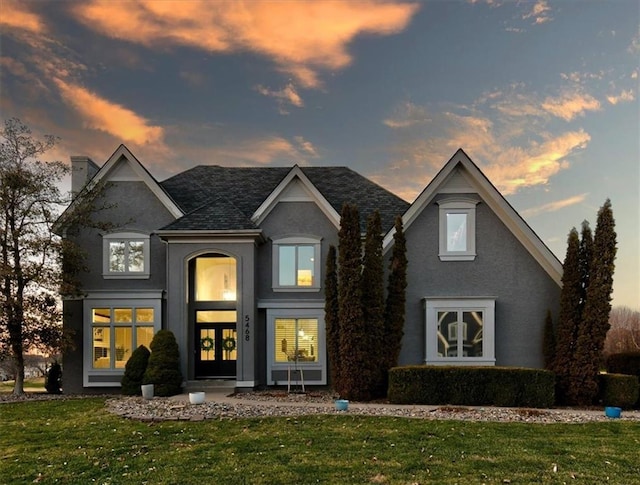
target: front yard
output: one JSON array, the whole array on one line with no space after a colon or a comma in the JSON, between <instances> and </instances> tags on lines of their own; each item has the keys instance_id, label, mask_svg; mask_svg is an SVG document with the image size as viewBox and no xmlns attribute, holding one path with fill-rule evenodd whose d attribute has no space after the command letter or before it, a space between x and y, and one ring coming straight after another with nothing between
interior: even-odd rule
<instances>
[{"instance_id":1,"label":"front yard","mask_svg":"<svg viewBox=\"0 0 640 485\"><path fill-rule=\"evenodd\" d=\"M419 419L346 415L320 415L296 417L225 419L196 422L175 421L147 423L123 419L105 411L103 398L0 403L0 447L3 451L0 464L0 483L57 483L242 484L329 484L386 483L390 484L519 483L600 483L629 484L640 483L640 423L627 421L580 424L537 424L454 421L429 421Z\"/></svg>"}]
</instances>

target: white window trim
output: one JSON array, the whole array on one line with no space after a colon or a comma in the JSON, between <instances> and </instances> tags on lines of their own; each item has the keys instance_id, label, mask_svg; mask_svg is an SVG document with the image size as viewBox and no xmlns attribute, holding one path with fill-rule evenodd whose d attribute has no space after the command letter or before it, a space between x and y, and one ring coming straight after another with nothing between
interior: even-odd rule
<instances>
[{"instance_id":1,"label":"white window trim","mask_svg":"<svg viewBox=\"0 0 640 485\"><path fill-rule=\"evenodd\" d=\"M272 240L272 288L274 292L318 292L321 288L321 239L312 237L287 237ZM280 256L279 247L287 245L293 246L304 245L314 247L314 283L310 286L302 286L292 285L290 286L280 285L279 280L279 270Z\"/></svg>"},{"instance_id":2,"label":"white window trim","mask_svg":"<svg viewBox=\"0 0 640 485\"><path fill-rule=\"evenodd\" d=\"M150 276L150 237L149 233L129 231L130 232L122 232L103 234L103 279L148 279ZM110 255L109 246L110 242L119 240L128 241L143 241L143 249L144 267L142 272L133 272L129 271L121 272L116 272L110 271Z\"/></svg>"},{"instance_id":3,"label":"white window trim","mask_svg":"<svg viewBox=\"0 0 640 485\"><path fill-rule=\"evenodd\" d=\"M124 369L94 369L92 360L93 354L93 337L92 308L121 308L138 307L153 308L155 317L153 325L154 335L161 329L162 313L161 298L150 298L149 293L120 295L115 294L104 297L87 297L83 303L83 383L84 387L120 387ZM89 379L95 375L101 378L101 382L93 382Z\"/></svg>"},{"instance_id":4,"label":"white window trim","mask_svg":"<svg viewBox=\"0 0 640 485\"><path fill-rule=\"evenodd\" d=\"M425 337L425 364L432 365L495 365L495 298L491 297L451 298L424 298L426 328ZM466 311L483 311L483 348L482 357L442 357L438 355L437 328L437 312L442 310L449 311L457 310Z\"/></svg>"},{"instance_id":5,"label":"white window trim","mask_svg":"<svg viewBox=\"0 0 640 485\"><path fill-rule=\"evenodd\" d=\"M441 261L473 261L476 256L476 206L479 201L467 198L447 198L437 201L439 208L439 257ZM463 214L467 216L467 222L466 233L467 238L466 243L467 251L449 251L447 248L447 214Z\"/></svg>"},{"instance_id":6,"label":"white window trim","mask_svg":"<svg viewBox=\"0 0 640 485\"><path fill-rule=\"evenodd\" d=\"M318 337L317 348L318 362L297 362L297 368L304 371L311 370L321 370L321 380L308 380L305 374L305 385L326 385L327 381L326 338L324 315L324 307L319 307L314 309L280 308L267 308L267 379L268 385L275 385L276 383L272 378L272 370L281 370L286 371L294 368L295 363L276 362L275 353L275 320L279 318L295 319L313 318L318 320Z\"/></svg>"}]
</instances>

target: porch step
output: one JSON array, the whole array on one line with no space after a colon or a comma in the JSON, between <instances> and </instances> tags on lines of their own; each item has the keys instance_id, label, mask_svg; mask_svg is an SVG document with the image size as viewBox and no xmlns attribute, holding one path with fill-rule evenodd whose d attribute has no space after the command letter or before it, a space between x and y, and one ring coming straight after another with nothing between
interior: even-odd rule
<instances>
[{"instance_id":1,"label":"porch step","mask_svg":"<svg viewBox=\"0 0 640 485\"><path fill-rule=\"evenodd\" d=\"M206 379L204 380L195 380L187 381L184 391L187 392L194 392L223 390L231 392L235 389L236 385L236 380L210 379Z\"/></svg>"}]
</instances>

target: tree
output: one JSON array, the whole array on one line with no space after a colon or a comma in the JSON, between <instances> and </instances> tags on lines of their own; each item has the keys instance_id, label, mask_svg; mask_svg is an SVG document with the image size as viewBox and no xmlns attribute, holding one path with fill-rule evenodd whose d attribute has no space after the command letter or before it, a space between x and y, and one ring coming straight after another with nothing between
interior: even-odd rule
<instances>
[{"instance_id":1,"label":"tree","mask_svg":"<svg viewBox=\"0 0 640 485\"><path fill-rule=\"evenodd\" d=\"M367 373L370 379L368 383L363 383L371 397L385 396L386 369L384 363L386 356L384 336L384 269L382 249L383 238L380 214L376 209L369 217L367 222L362 269L362 312L365 328L364 352L368 354L366 375Z\"/></svg>"},{"instance_id":2,"label":"tree","mask_svg":"<svg viewBox=\"0 0 640 485\"><path fill-rule=\"evenodd\" d=\"M147 369L150 356L150 352L145 345L141 345L136 349L135 349L125 365L125 371L121 380L121 390L124 395L141 395L141 387L146 369Z\"/></svg>"},{"instance_id":3,"label":"tree","mask_svg":"<svg viewBox=\"0 0 640 485\"><path fill-rule=\"evenodd\" d=\"M544 368L550 370L551 370L555 359L556 341L551 311L547 309L547 313L543 330L543 348Z\"/></svg>"},{"instance_id":4,"label":"tree","mask_svg":"<svg viewBox=\"0 0 640 485\"><path fill-rule=\"evenodd\" d=\"M590 277L594 256L593 251L593 246L594 244L592 232L590 228L589 222L585 220L582 223L579 250L579 267L581 283L581 289L579 309L581 317L586 303Z\"/></svg>"},{"instance_id":5,"label":"tree","mask_svg":"<svg viewBox=\"0 0 640 485\"><path fill-rule=\"evenodd\" d=\"M367 340L365 324L362 313L361 256L361 237L358 208L346 203L341 210L341 224L339 232L338 264L339 270L339 292L338 296L340 329L339 342L339 353L341 365L339 373L339 380L335 387L340 396L347 399L364 400L370 399L368 393L363 384L368 382L370 377L366 373L366 362L369 357L361 344Z\"/></svg>"},{"instance_id":6,"label":"tree","mask_svg":"<svg viewBox=\"0 0 640 485\"><path fill-rule=\"evenodd\" d=\"M603 354L608 355L626 352L636 352L640 351L640 311L634 310L625 306L620 306L612 308L609 319L610 328L607 334Z\"/></svg>"},{"instance_id":7,"label":"tree","mask_svg":"<svg viewBox=\"0 0 640 485\"><path fill-rule=\"evenodd\" d=\"M62 343L61 319L60 310L56 297L61 275L57 262L60 249L60 239L51 231L58 215L56 210L67 202L57 186L70 169L59 161L44 162L38 159L55 145L57 139L47 134L42 141L32 137L30 129L17 119L6 120L0 134L2 141L0 149L0 345L15 361L17 371L13 393L21 395L24 391L24 353L33 347L59 347Z\"/></svg>"},{"instance_id":8,"label":"tree","mask_svg":"<svg viewBox=\"0 0 640 485\"><path fill-rule=\"evenodd\" d=\"M388 370L397 365L402 343L405 321L405 310L407 278L407 269L408 263L406 253L406 239L404 234L402 216L397 216L395 222L394 244L390 261L384 321L384 340L386 348L385 355L385 365L388 376Z\"/></svg>"},{"instance_id":9,"label":"tree","mask_svg":"<svg viewBox=\"0 0 640 485\"><path fill-rule=\"evenodd\" d=\"M143 379L143 384L154 384L154 394L163 397L175 395L181 393L182 377L180 363L179 348L174 335L170 330L160 330L154 336L150 344L151 352L146 370Z\"/></svg>"},{"instance_id":10,"label":"tree","mask_svg":"<svg viewBox=\"0 0 640 485\"><path fill-rule=\"evenodd\" d=\"M326 341L331 384L335 387L340 380L339 341L340 329L339 322L338 284L337 261L337 255L335 246L330 245L327 257L325 283L325 315Z\"/></svg>"},{"instance_id":11,"label":"tree","mask_svg":"<svg viewBox=\"0 0 640 485\"><path fill-rule=\"evenodd\" d=\"M589 272L589 282L586 292L586 299L583 312L583 321L580 327L576 345L576 375L571 391L571 399L577 404L585 405L592 404L598 393L598 373L603 363L602 354L607 332L609 328L609 318L611 310L611 297L613 286L614 263L617 251L616 242L615 223L610 201L608 198L598 212L595 234L593 242L593 257Z\"/></svg>"}]
</instances>

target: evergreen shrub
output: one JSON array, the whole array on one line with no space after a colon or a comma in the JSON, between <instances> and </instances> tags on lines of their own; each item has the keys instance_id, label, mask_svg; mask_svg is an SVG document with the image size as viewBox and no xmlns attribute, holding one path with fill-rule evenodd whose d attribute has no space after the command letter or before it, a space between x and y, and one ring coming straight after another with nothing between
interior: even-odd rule
<instances>
[{"instance_id":1,"label":"evergreen shrub","mask_svg":"<svg viewBox=\"0 0 640 485\"><path fill-rule=\"evenodd\" d=\"M121 390L123 395L141 395L141 387L144 375L147 368L150 356L150 352L145 345L141 345L136 349L135 349L125 366L125 371L121 381Z\"/></svg>"},{"instance_id":2,"label":"evergreen shrub","mask_svg":"<svg viewBox=\"0 0 640 485\"><path fill-rule=\"evenodd\" d=\"M54 362L50 368L47 374L45 381L45 387L46 391L50 394L62 394L62 368L58 362Z\"/></svg>"},{"instance_id":3,"label":"evergreen shrub","mask_svg":"<svg viewBox=\"0 0 640 485\"><path fill-rule=\"evenodd\" d=\"M601 401L604 406L614 406L622 408L632 408L638 401L640 390L640 386L638 377L633 375L615 374L599 374L599 392Z\"/></svg>"},{"instance_id":4,"label":"evergreen shrub","mask_svg":"<svg viewBox=\"0 0 640 485\"><path fill-rule=\"evenodd\" d=\"M154 384L154 395L164 397L175 395L181 393L182 381L182 376L180 364L179 348L174 335L170 330L161 330L155 334L150 344L151 353L143 379L143 384Z\"/></svg>"},{"instance_id":5,"label":"evergreen shrub","mask_svg":"<svg viewBox=\"0 0 640 485\"><path fill-rule=\"evenodd\" d=\"M468 405L472 406L483 405L490 405L510 407L523 407L544 408L553 406L555 401L555 374L548 370L503 367L445 366L405 366L392 368L389 373L389 382L388 397L390 402L400 404Z\"/></svg>"},{"instance_id":6,"label":"evergreen shrub","mask_svg":"<svg viewBox=\"0 0 640 485\"><path fill-rule=\"evenodd\" d=\"M634 375L640 377L640 352L623 352L609 355L606 360L606 369L608 373L612 373Z\"/></svg>"}]
</instances>

